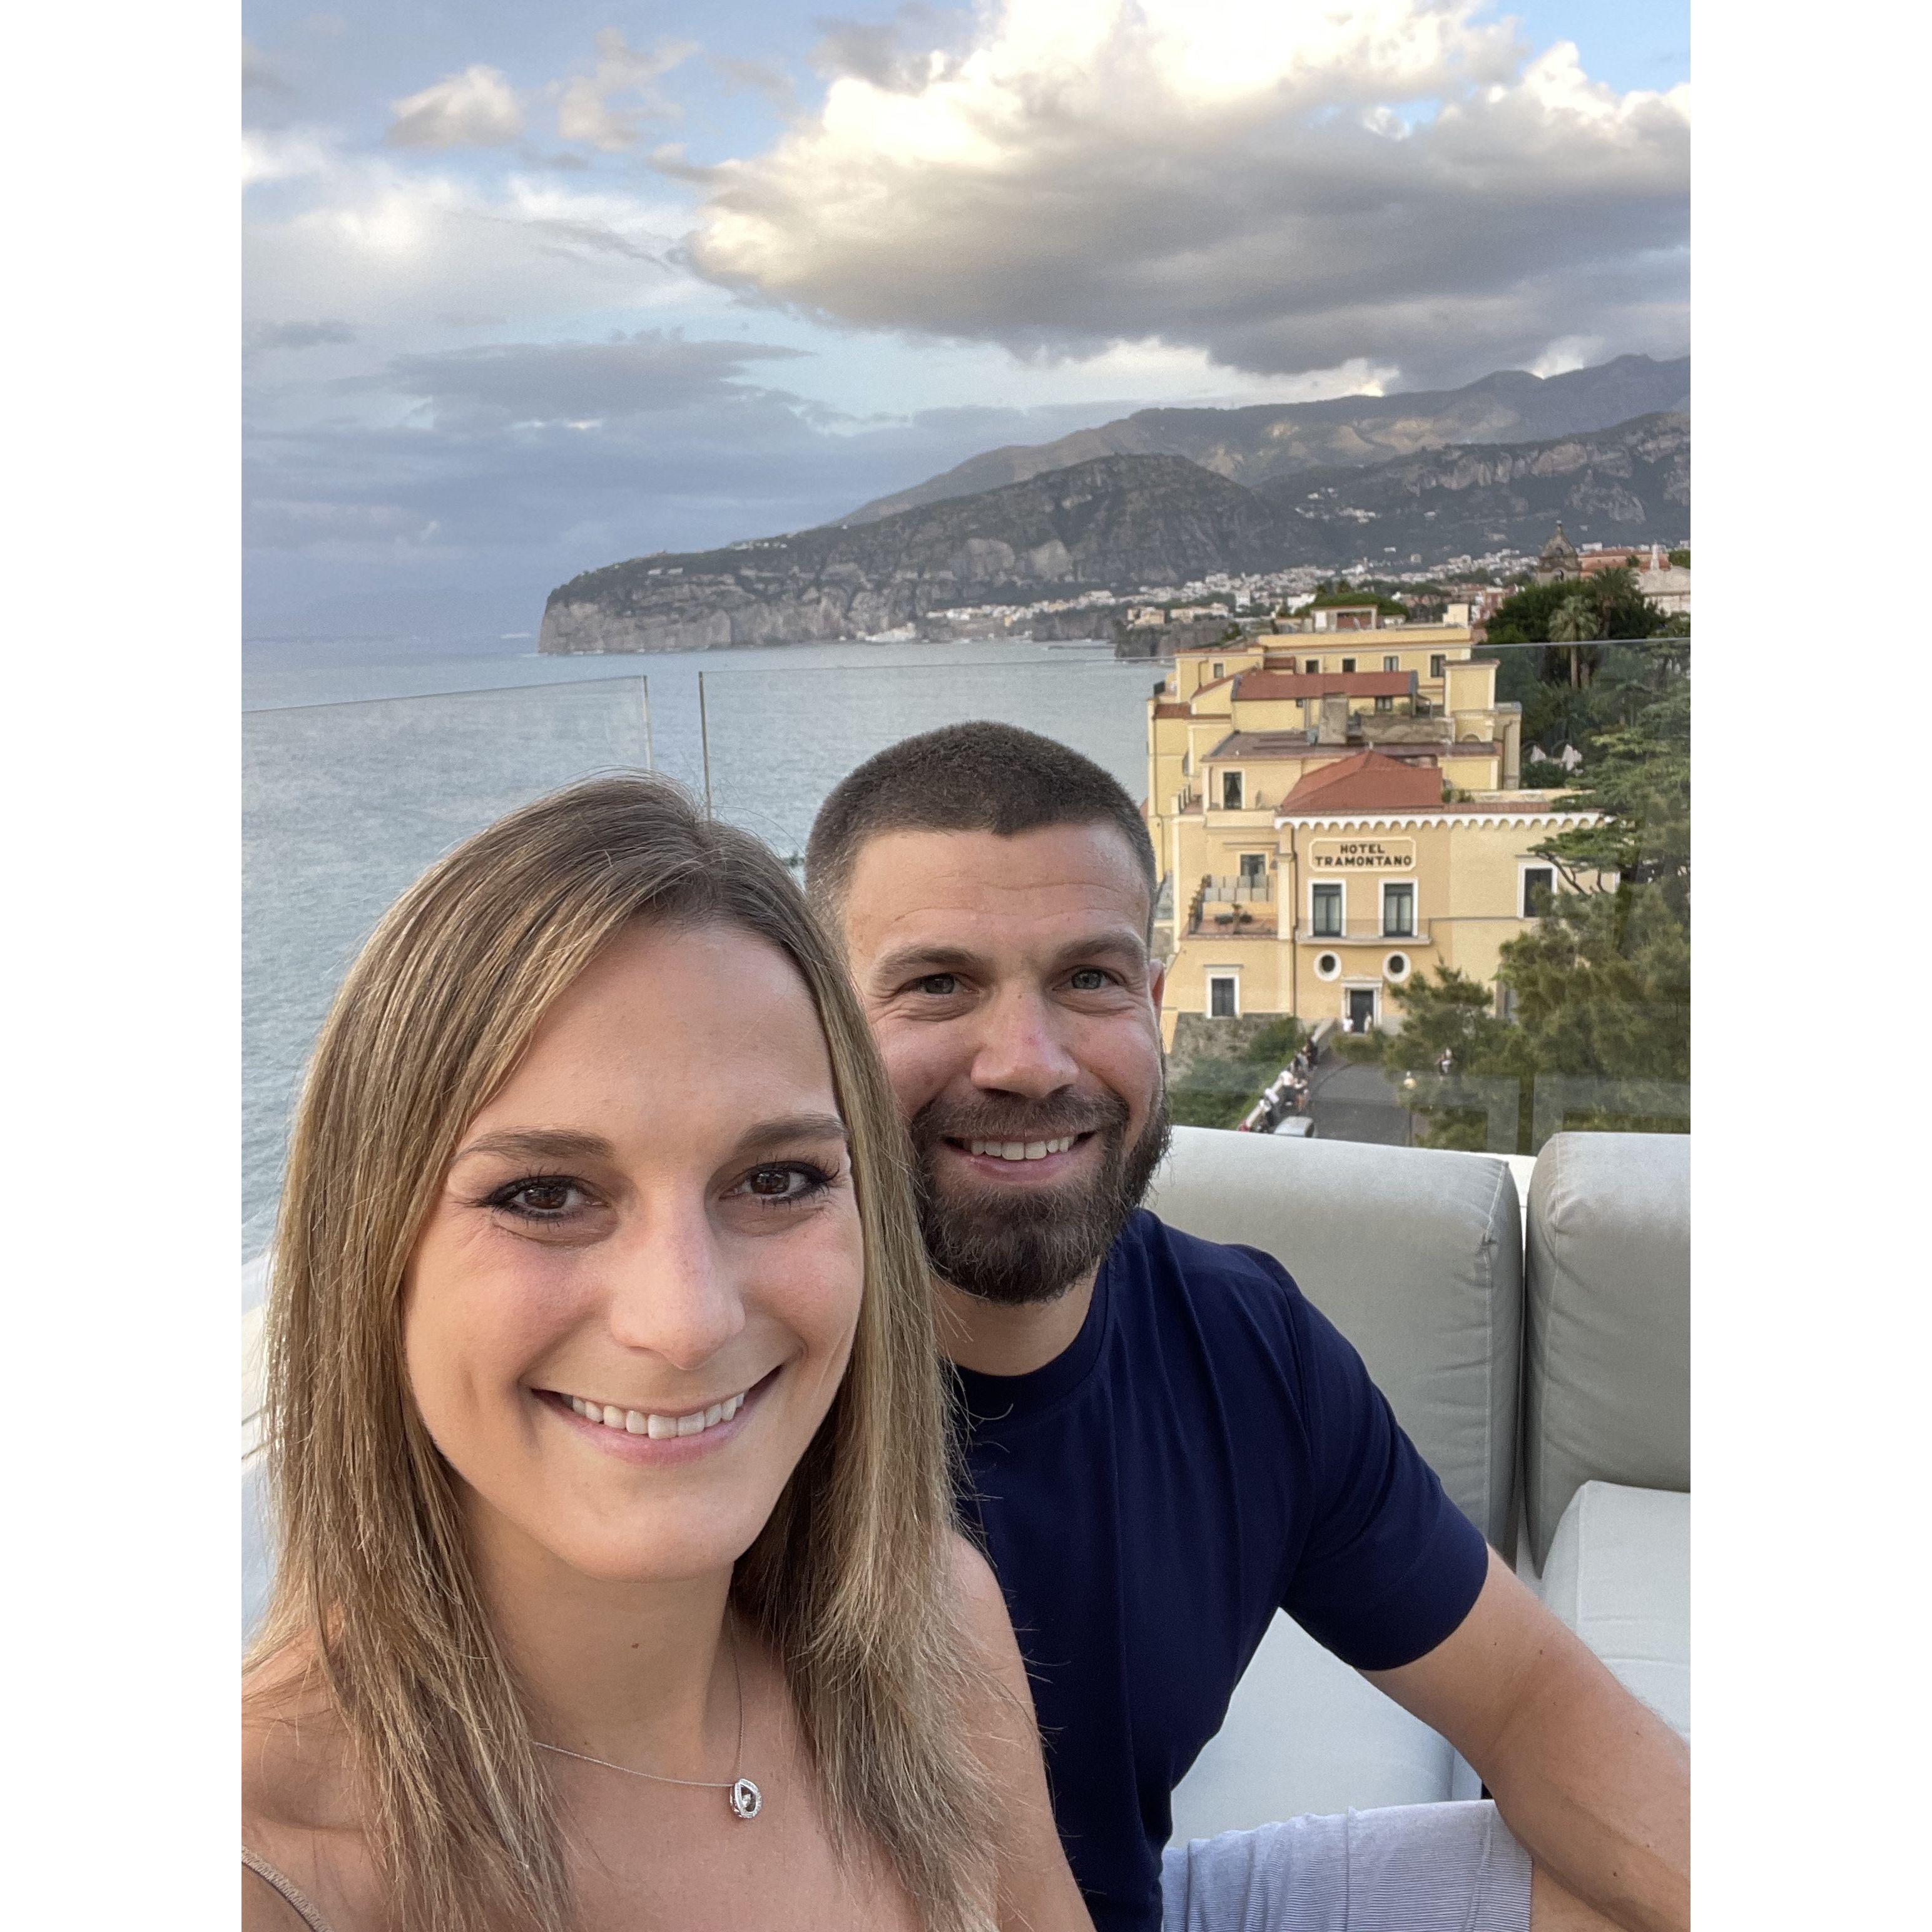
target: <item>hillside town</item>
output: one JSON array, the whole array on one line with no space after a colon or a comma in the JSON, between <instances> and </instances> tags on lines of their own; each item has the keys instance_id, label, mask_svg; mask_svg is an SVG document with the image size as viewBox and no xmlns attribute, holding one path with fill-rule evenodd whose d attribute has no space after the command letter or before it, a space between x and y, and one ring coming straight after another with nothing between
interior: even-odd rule
<instances>
[{"instance_id":1,"label":"hillside town","mask_svg":"<svg viewBox=\"0 0 1932 1932\"><path fill-rule=\"evenodd\" d=\"M1276 572L1240 574L1216 572L1180 584L1144 585L1124 597L1100 589L1024 604L979 603L949 608L868 639L877 642L986 636L1052 638L1112 635L1122 657L1165 658L1175 646L1168 626L1238 623L1246 634L1262 635L1280 620L1320 620L1322 593L1339 575L1325 566L1305 564ZM1400 601L1414 615L1469 624L1475 644L1484 641L1483 626L1512 590L1527 584L1584 580L1610 569L1629 569L1644 598L1664 616L1689 615L1688 549L1682 538L1624 546L1572 543L1559 522L1550 540L1536 555L1508 550L1454 557L1442 566L1424 568L1418 555L1396 565L1363 556L1338 580L1372 586Z\"/></svg>"}]
</instances>

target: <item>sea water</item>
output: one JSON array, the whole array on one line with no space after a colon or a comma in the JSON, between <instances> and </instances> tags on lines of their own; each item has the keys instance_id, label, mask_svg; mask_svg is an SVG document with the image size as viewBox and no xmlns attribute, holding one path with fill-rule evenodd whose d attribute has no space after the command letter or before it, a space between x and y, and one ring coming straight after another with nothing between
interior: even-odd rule
<instances>
[{"instance_id":1,"label":"sea water","mask_svg":"<svg viewBox=\"0 0 1932 1932\"><path fill-rule=\"evenodd\" d=\"M272 1228L291 1110L314 1036L346 968L386 906L435 858L476 830L526 800L592 773L652 766L710 800L716 814L753 831L795 866L818 805L838 779L865 758L904 736L947 723L982 718L1014 723L1059 740L1096 760L1139 800L1146 784L1145 700L1163 666L1115 662L1105 643L843 644L623 657L541 658L525 640L503 638L431 651L352 639L249 646L244 656L244 1258L260 1252Z\"/></svg>"}]
</instances>

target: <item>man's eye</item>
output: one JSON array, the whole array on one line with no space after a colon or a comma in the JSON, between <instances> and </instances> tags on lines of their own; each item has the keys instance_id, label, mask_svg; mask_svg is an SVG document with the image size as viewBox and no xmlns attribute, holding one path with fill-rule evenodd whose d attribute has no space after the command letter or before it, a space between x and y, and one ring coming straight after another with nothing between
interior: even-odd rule
<instances>
[{"instance_id":1,"label":"man's eye","mask_svg":"<svg viewBox=\"0 0 1932 1932\"><path fill-rule=\"evenodd\" d=\"M1070 977L1070 984L1072 989L1082 992L1102 990L1108 982L1109 976L1101 969L1095 968L1077 969Z\"/></svg>"},{"instance_id":2,"label":"man's eye","mask_svg":"<svg viewBox=\"0 0 1932 1932\"><path fill-rule=\"evenodd\" d=\"M938 998L950 997L958 991L958 983L956 976L949 974L936 974L924 976L916 982L917 990L929 996Z\"/></svg>"}]
</instances>

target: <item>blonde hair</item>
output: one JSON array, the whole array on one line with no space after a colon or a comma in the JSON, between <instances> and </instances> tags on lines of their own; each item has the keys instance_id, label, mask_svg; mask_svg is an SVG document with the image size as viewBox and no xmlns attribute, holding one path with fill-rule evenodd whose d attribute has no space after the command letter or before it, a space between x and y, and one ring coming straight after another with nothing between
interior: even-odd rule
<instances>
[{"instance_id":1,"label":"blonde hair","mask_svg":"<svg viewBox=\"0 0 1932 1932\"><path fill-rule=\"evenodd\" d=\"M275 1591L249 1664L292 1660L320 1678L345 1729L365 1828L399 1922L416 1932L464 1932L510 1923L561 1932L572 1916L560 1820L514 1680L472 1575L452 1472L425 1431L407 1388L400 1350L404 1271L462 1132L513 1071L550 1004L628 922L733 926L779 947L798 969L818 1009L850 1138L866 1256L862 1300L848 1371L823 1424L734 1577L732 1600L780 1659L821 1784L829 1830L844 1851L869 1837L886 1855L934 1932L975 1932L992 1923L992 1797L958 1738L962 1703L977 1684L957 1629L947 1579L952 1510L946 1403L899 1123L860 1010L834 955L782 864L752 837L706 818L662 780L629 776L593 781L542 800L488 827L434 866L386 915L348 973L320 1034L293 1128L267 1313L268 1466L280 1536Z\"/></svg>"}]
</instances>

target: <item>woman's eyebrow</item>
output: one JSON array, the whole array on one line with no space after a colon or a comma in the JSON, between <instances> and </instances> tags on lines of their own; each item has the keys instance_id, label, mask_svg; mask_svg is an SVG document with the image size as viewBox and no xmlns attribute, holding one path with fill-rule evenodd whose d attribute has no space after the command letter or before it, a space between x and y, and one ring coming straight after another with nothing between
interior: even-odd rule
<instances>
[{"instance_id":1,"label":"woman's eyebrow","mask_svg":"<svg viewBox=\"0 0 1932 1932\"><path fill-rule=\"evenodd\" d=\"M458 1160L482 1154L512 1159L557 1161L608 1161L615 1156L612 1144L601 1136L572 1130L508 1130L485 1135L464 1146L455 1157Z\"/></svg>"},{"instance_id":2,"label":"woman's eyebrow","mask_svg":"<svg viewBox=\"0 0 1932 1932\"><path fill-rule=\"evenodd\" d=\"M836 1113L808 1112L778 1118L755 1124L741 1137L734 1150L734 1157L742 1157L802 1139L835 1139L849 1143L849 1134L845 1124Z\"/></svg>"}]
</instances>

